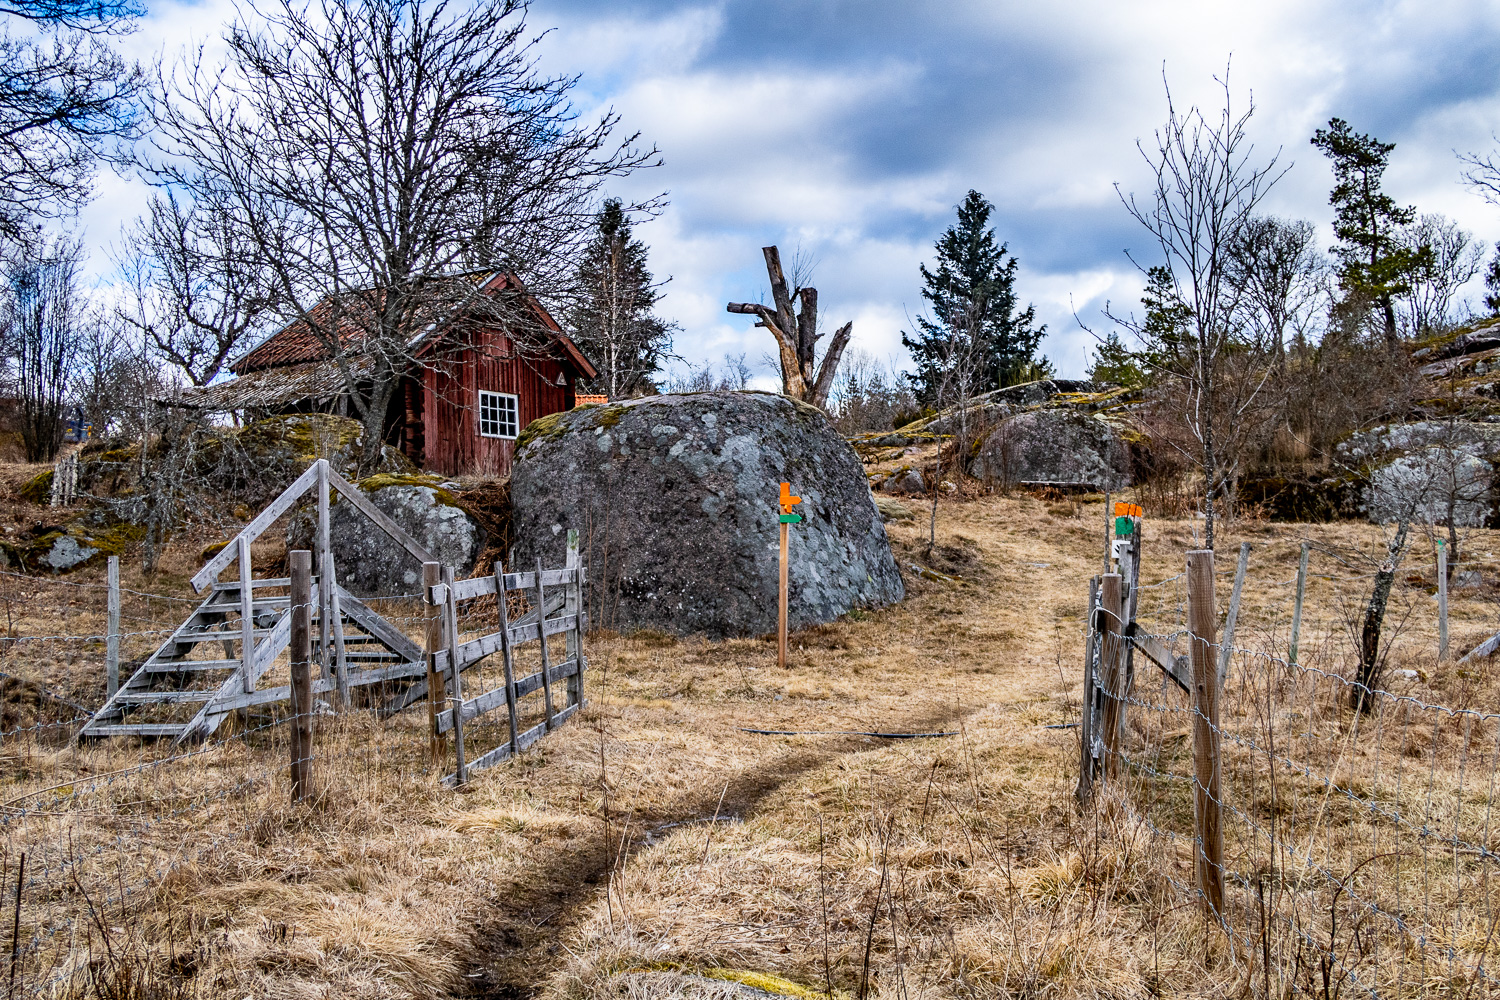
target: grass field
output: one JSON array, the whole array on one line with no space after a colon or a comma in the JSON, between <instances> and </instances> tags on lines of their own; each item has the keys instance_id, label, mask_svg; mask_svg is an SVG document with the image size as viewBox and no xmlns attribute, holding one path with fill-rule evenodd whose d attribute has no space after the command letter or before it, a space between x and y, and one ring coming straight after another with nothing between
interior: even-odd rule
<instances>
[{"instance_id":1,"label":"grass field","mask_svg":"<svg viewBox=\"0 0 1500 1000\"><path fill-rule=\"evenodd\" d=\"M1135 794L1122 782L1082 812L1074 805L1078 750L1079 719L1086 582L1103 564L1103 504L983 495L939 503L935 547L927 549L927 516L888 525L909 591L905 602L795 634L790 669L776 669L774 644L757 638L716 642L651 634L591 636L586 710L527 754L480 776L460 793L441 789L426 753L421 709L381 724L360 713L320 723L316 777L326 790L311 806L288 804L281 729L243 733L188 760L103 780L165 750L115 745L77 749L28 738L5 742L6 885L13 886L20 851L52 860L46 894L22 899L23 934L51 925L22 963L23 983L74 970L48 988L86 996L521 997L711 996L724 975L754 973L776 988L889 997L1259 994L1256 963L1168 881L1191 881L1191 851L1152 835ZM1236 644L1284 654L1296 560L1304 537L1340 555L1316 554L1302 645L1340 665L1374 565L1385 548L1380 528L1352 523L1307 526L1238 521L1224 526L1219 552L1255 545ZM1389 678L1427 702L1497 708L1491 665L1437 668L1430 550L1417 541L1392 596ZM101 654L94 649L17 645L0 668L91 705L102 699ZM1488 585L1454 592L1452 645L1460 652L1500 627L1494 601L1500 534L1477 531L1469 543ZM14 581L12 635L102 633L89 600L60 614L43 606L62 588ZM1153 519L1147 510L1143 584L1179 575L1194 525ZM127 571L126 587L182 595L197 552L185 547L151 580ZM1177 583L1146 590L1141 612L1166 630L1179 619ZM954 732L954 736L898 741L851 735L759 736L743 730ZM1182 737L1143 712L1127 736L1140 749ZM1353 713L1328 719L1330 746L1349 732ZM1221 606L1234 565L1226 555L1218 565ZM470 729L470 746L494 745L497 730ZM1331 809L1319 823L1356 822Z\"/></svg>"}]
</instances>

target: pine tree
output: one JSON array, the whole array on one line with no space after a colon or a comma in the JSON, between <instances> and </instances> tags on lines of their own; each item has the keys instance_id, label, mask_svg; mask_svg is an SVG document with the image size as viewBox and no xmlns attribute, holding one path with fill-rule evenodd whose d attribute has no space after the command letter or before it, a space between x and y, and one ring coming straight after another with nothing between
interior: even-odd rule
<instances>
[{"instance_id":1,"label":"pine tree","mask_svg":"<svg viewBox=\"0 0 1500 1000\"><path fill-rule=\"evenodd\" d=\"M1383 314L1386 342L1393 346L1398 340L1394 299L1409 290L1408 275L1431 255L1430 248L1408 246L1402 239L1402 228L1411 224L1417 215L1414 205L1403 208L1381 190L1381 181L1395 143L1384 143L1368 135L1357 135L1343 119L1332 118L1327 129L1318 129L1310 142L1332 160L1336 183L1329 200L1336 210L1334 233L1341 242L1331 250L1339 261L1338 278L1347 298L1362 299L1379 305Z\"/></svg>"},{"instance_id":2,"label":"pine tree","mask_svg":"<svg viewBox=\"0 0 1500 1000\"><path fill-rule=\"evenodd\" d=\"M596 378L582 386L585 390L608 395L612 400L656 391L653 377L670 352L673 326L652 313L661 291L648 268L646 244L633 237L631 223L619 200L609 199L599 214L597 231L580 264L577 280L579 296L566 315L571 336L599 372Z\"/></svg>"},{"instance_id":3,"label":"pine tree","mask_svg":"<svg viewBox=\"0 0 1500 1000\"><path fill-rule=\"evenodd\" d=\"M910 379L921 401L938 406L982 392L1051 374L1050 364L1036 352L1046 326L1034 326L1034 306L1018 312L1014 284L1018 262L987 224L994 207L978 192L971 190L957 210L958 220L936 243L936 271L920 266L930 316L919 316L915 333L903 333L902 342L911 352L916 368Z\"/></svg>"},{"instance_id":4,"label":"pine tree","mask_svg":"<svg viewBox=\"0 0 1500 1000\"><path fill-rule=\"evenodd\" d=\"M1500 242L1496 242L1495 255L1488 266L1484 278L1487 293L1484 298L1485 307L1493 314L1500 315Z\"/></svg>"}]
</instances>

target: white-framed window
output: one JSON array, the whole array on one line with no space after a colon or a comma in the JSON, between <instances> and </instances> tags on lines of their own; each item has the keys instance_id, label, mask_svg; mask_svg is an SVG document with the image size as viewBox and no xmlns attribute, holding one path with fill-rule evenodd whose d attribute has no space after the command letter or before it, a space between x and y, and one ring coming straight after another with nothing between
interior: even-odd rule
<instances>
[{"instance_id":1,"label":"white-framed window","mask_svg":"<svg viewBox=\"0 0 1500 1000\"><path fill-rule=\"evenodd\" d=\"M482 437L514 439L518 436L518 399L516 395L479 390L478 394L479 410L479 432Z\"/></svg>"}]
</instances>

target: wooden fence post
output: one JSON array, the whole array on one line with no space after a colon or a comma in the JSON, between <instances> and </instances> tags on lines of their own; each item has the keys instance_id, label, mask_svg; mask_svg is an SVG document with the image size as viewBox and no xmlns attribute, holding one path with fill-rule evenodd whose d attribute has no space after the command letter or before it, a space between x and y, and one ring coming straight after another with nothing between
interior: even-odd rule
<instances>
[{"instance_id":1,"label":"wooden fence post","mask_svg":"<svg viewBox=\"0 0 1500 1000\"><path fill-rule=\"evenodd\" d=\"M789 578L789 523L779 522L779 579L778 602L778 667L784 670L787 666L788 600Z\"/></svg>"},{"instance_id":2,"label":"wooden fence post","mask_svg":"<svg viewBox=\"0 0 1500 1000\"><path fill-rule=\"evenodd\" d=\"M1449 642L1448 591L1447 583L1448 571L1448 554L1444 539L1438 539L1437 572L1439 627L1438 661L1443 661L1448 658Z\"/></svg>"},{"instance_id":3,"label":"wooden fence post","mask_svg":"<svg viewBox=\"0 0 1500 1000\"><path fill-rule=\"evenodd\" d=\"M317 503L316 548L318 555L319 599L319 653L321 677L326 680L330 677L333 665L330 659L330 617L328 613L332 591L328 584L328 567L331 549L330 502L330 483L327 459L318 459L315 464L316 470Z\"/></svg>"},{"instance_id":4,"label":"wooden fence post","mask_svg":"<svg viewBox=\"0 0 1500 1000\"><path fill-rule=\"evenodd\" d=\"M454 733L455 757L456 762L455 785L465 784L467 779L462 711L463 705L461 668L458 661L459 633L457 624L455 582L452 567L444 566L442 570L442 580L445 592L444 613L444 637L443 642L448 654L451 707L451 727Z\"/></svg>"},{"instance_id":5,"label":"wooden fence post","mask_svg":"<svg viewBox=\"0 0 1500 1000\"><path fill-rule=\"evenodd\" d=\"M1100 671L1102 675L1099 681L1104 698L1099 728L1105 751L1105 776L1113 778L1118 772L1119 725L1124 695L1124 680L1122 635L1124 628L1122 620L1123 602L1121 574L1111 573L1100 577L1100 636L1101 642Z\"/></svg>"},{"instance_id":6,"label":"wooden fence post","mask_svg":"<svg viewBox=\"0 0 1500 1000\"><path fill-rule=\"evenodd\" d=\"M301 801L311 795L312 719L313 708L311 676L312 645L311 638L312 568L311 551L295 550L289 553L291 631L290 644L292 729L291 766L292 800Z\"/></svg>"},{"instance_id":7,"label":"wooden fence post","mask_svg":"<svg viewBox=\"0 0 1500 1000\"><path fill-rule=\"evenodd\" d=\"M1234 635L1251 545L1247 542L1241 542L1236 572L1219 655L1217 686L1222 687L1227 679L1229 666L1233 650Z\"/></svg>"},{"instance_id":8,"label":"wooden fence post","mask_svg":"<svg viewBox=\"0 0 1500 1000\"><path fill-rule=\"evenodd\" d=\"M1223 838L1221 820L1221 766L1219 749L1218 672L1213 653L1215 627L1213 550L1192 550L1187 555L1190 644L1194 691L1193 744L1195 779L1195 821L1198 849L1195 867L1198 887L1210 911L1218 918L1223 913Z\"/></svg>"},{"instance_id":9,"label":"wooden fence post","mask_svg":"<svg viewBox=\"0 0 1500 1000\"><path fill-rule=\"evenodd\" d=\"M545 630L545 592L542 581L543 567L542 561L539 556L536 561L536 577L535 581L537 616L537 625L540 643L541 672L544 695L544 719L545 731L550 732L553 727L554 706L550 682L550 661Z\"/></svg>"},{"instance_id":10,"label":"wooden fence post","mask_svg":"<svg viewBox=\"0 0 1500 1000\"><path fill-rule=\"evenodd\" d=\"M444 738L438 728L438 718L444 685L436 667L436 654L443 649L443 631L440 607L432 601L431 588L441 582L441 565L436 562L424 562L422 566L424 634L426 650L427 682L427 701L430 730L430 757L435 764L442 761L444 754Z\"/></svg>"},{"instance_id":11,"label":"wooden fence post","mask_svg":"<svg viewBox=\"0 0 1500 1000\"><path fill-rule=\"evenodd\" d=\"M120 604L119 557L111 554L108 558L107 569L108 597L108 617L106 643L107 696L113 698L118 691L119 681L120 617Z\"/></svg>"},{"instance_id":12,"label":"wooden fence post","mask_svg":"<svg viewBox=\"0 0 1500 1000\"><path fill-rule=\"evenodd\" d=\"M518 712L513 659L513 648L509 632L508 608L503 563L495 562L494 569L502 656L510 740L510 750L512 757L519 755L518 732Z\"/></svg>"},{"instance_id":13,"label":"wooden fence post","mask_svg":"<svg viewBox=\"0 0 1500 1000\"><path fill-rule=\"evenodd\" d=\"M1090 580L1086 619L1087 629L1085 648L1082 715L1080 724L1081 744L1080 772L1075 797L1080 805L1086 804L1092 797L1095 773L1094 750L1094 725L1096 692L1094 670L1094 650L1098 641L1097 616L1099 577L1095 576Z\"/></svg>"},{"instance_id":14,"label":"wooden fence post","mask_svg":"<svg viewBox=\"0 0 1500 1000\"><path fill-rule=\"evenodd\" d=\"M1112 573L1112 530L1114 514L1114 508L1111 498L1111 491L1107 488L1104 495L1105 499L1104 507L1105 519L1104 544L1104 574Z\"/></svg>"},{"instance_id":15,"label":"wooden fence post","mask_svg":"<svg viewBox=\"0 0 1500 1000\"><path fill-rule=\"evenodd\" d=\"M254 623L253 576L249 541L242 534L237 540L237 554L239 574L241 626L241 647L240 652L243 692L249 695L254 689Z\"/></svg>"},{"instance_id":16,"label":"wooden fence post","mask_svg":"<svg viewBox=\"0 0 1500 1000\"><path fill-rule=\"evenodd\" d=\"M1297 665L1301 622L1304 602L1310 544L1304 540L1301 546L1301 551L1296 586L1296 592L1289 650L1289 664L1294 667Z\"/></svg>"},{"instance_id":17,"label":"wooden fence post","mask_svg":"<svg viewBox=\"0 0 1500 1000\"><path fill-rule=\"evenodd\" d=\"M581 629L582 623L579 576L580 572L579 533L577 529L568 529L565 566L570 572L569 582L565 586L564 614L573 617L574 625L566 632L566 657L573 665L573 671L567 682L567 704L582 705L582 675L581 671L582 653Z\"/></svg>"}]
</instances>

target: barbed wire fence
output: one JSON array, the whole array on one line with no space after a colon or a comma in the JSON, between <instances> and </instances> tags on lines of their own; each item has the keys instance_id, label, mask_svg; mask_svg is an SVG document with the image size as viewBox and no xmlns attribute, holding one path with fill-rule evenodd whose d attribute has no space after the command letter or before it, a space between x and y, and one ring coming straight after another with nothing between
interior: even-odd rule
<instances>
[{"instance_id":1,"label":"barbed wire fence","mask_svg":"<svg viewBox=\"0 0 1500 1000\"><path fill-rule=\"evenodd\" d=\"M1486 996L1500 991L1500 816L1493 810L1500 750L1500 705L1482 670L1442 659L1436 644L1407 630L1425 611L1426 588L1412 587L1388 614L1375 685L1360 684L1358 618L1365 610L1378 570L1361 574L1345 564L1303 577L1321 582L1320 600L1298 615L1300 650L1291 655L1296 578L1252 580L1246 591L1257 607L1232 636L1216 635L1211 567L1194 592L1191 553L1188 571L1137 588L1135 621L1112 621L1096 596L1091 607L1088 668L1099 706L1118 701L1118 730L1102 731L1103 713L1086 705L1083 732L1094 740L1102 780L1114 783L1151 837L1176 893L1201 905L1226 934L1245 981L1263 996ZM1154 667L1141 649L1152 641L1157 655L1167 650L1186 687ZM1131 662L1112 673L1110 656Z\"/></svg>"},{"instance_id":2,"label":"barbed wire fence","mask_svg":"<svg viewBox=\"0 0 1500 1000\"><path fill-rule=\"evenodd\" d=\"M352 801L431 791L452 763L431 753L428 716L420 706L387 716L388 691L377 685L356 690L351 708L340 713L331 695L298 716L286 702L257 706L234 715L212 738L192 745L130 738L80 742L76 734L105 700L108 586L0 571L0 894L0 978L7 997L176 996L214 941L181 895L191 871L207 866L242 867L253 874L257 848L300 815L348 807ZM118 639L123 676L148 658L199 600L121 587ZM367 600L387 621L420 643L430 618L417 593ZM494 598L462 607L455 633L461 642L493 631L500 617ZM293 769L300 760L311 766L313 791L304 804L293 804ZM291 682L291 650L281 652L262 680L273 685ZM314 724L311 750L293 760L294 729L300 720ZM477 685L497 683L500 666L481 662L464 681ZM539 654L535 644L516 651L519 669L533 670ZM484 718L480 738L501 740L500 723ZM512 621L529 609L524 599L512 595ZM317 601L287 606L318 614Z\"/></svg>"}]
</instances>

